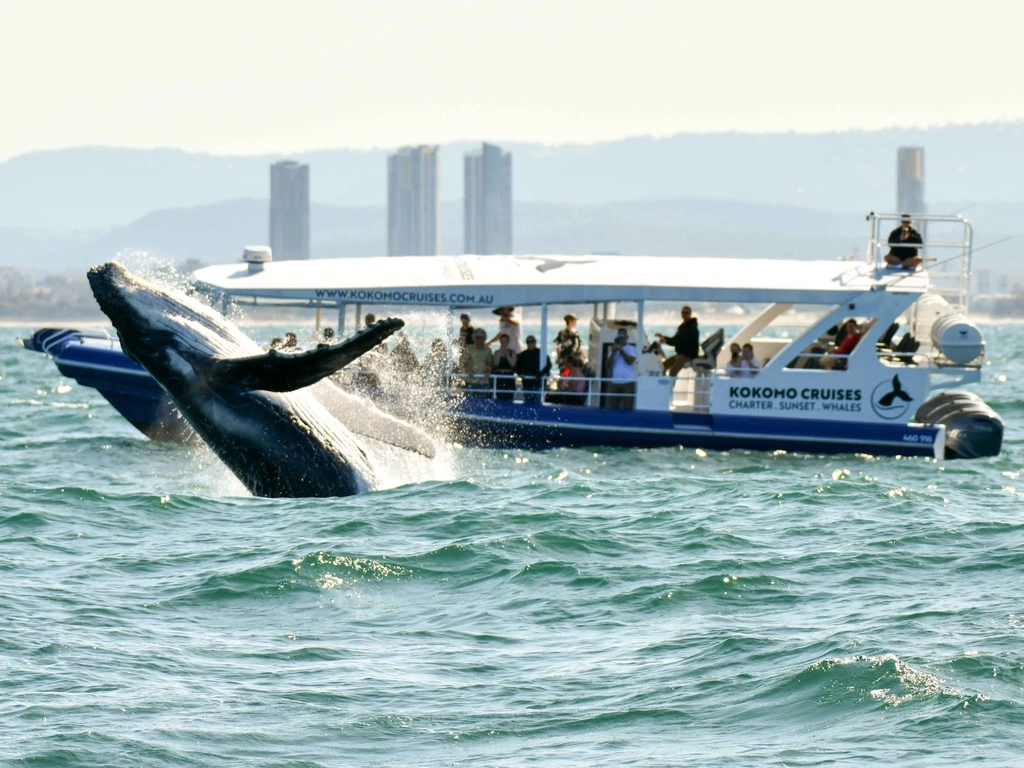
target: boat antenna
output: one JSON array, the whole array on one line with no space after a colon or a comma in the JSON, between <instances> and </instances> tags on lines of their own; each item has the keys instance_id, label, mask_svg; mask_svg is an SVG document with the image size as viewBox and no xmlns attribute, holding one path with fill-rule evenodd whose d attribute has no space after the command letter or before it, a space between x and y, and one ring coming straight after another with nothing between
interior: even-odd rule
<instances>
[{"instance_id":1,"label":"boat antenna","mask_svg":"<svg viewBox=\"0 0 1024 768\"><path fill-rule=\"evenodd\" d=\"M1015 234L1001 239L977 248L972 249L972 256L979 251L1008 241L1013 239L1018 236Z\"/></svg>"}]
</instances>

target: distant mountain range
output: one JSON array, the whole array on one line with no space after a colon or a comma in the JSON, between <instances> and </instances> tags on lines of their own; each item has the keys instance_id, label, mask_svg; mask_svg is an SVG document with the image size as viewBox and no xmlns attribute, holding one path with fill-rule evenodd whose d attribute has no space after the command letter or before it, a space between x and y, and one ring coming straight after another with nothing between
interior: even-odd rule
<instances>
[{"instance_id":1,"label":"distant mountain range","mask_svg":"<svg viewBox=\"0 0 1024 768\"><path fill-rule=\"evenodd\" d=\"M894 208L896 148L906 145L925 147L926 200L1024 202L1024 182L1017 170L1024 167L1024 122L996 124L820 134L684 134L663 138L636 138L594 145L503 144L513 153L514 195L516 200L587 205L687 198L726 200L844 212ZM203 205L241 198L263 198L269 194L269 165L281 156L216 156L169 149L140 150L95 147L31 153L0 163L0 227L57 232L102 229L127 225L154 211ZM311 197L319 204L360 208L385 204L386 149L370 150L324 150L291 156L311 165ZM462 154L476 143L460 142L441 147L441 195L444 200L462 199Z\"/></svg>"},{"instance_id":2,"label":"distant mountain range","mask_svg":"<svg viewBox=\"0 0 1024 768\"><path fill-rule=\"evenodd\" d=\"M612 251L643 254L831 258L862 251L868 234L862 216L868 211L894 208L896 149L906 144L925 147L925 190L932 212L961 210L976 223L978 246L1024 232L1024 181L1016 170L1024 166L1024 122L913 130L860 131L814 135L683 134L665 138L639 138L589 146L503 145L514 153L514 249L520 253L584 253ZM129 249L147 250L177 262L194 259L208 263L237 259L243 245L267 242L269 167L279 156L223 157L164 149L80 148L28 154L0 163L0 264L44 271L79 270ZM385 252L385 149L375 150L327 150L295 156L311 165L313 255L317 258L377 254ZM462 251L462 154L475 144L460 142L442 147L442 253ZM1024 233L980 253L975 266L1024 277Z\"/></svg>"},{"instance_id":3,"label":"distant mountain range","mask_svg":"<svg viewBox=\"0 0 1024 768\"><path fill-rule=\"evenodd\" d=\"M691 199L580 205L540 202L516 202L514 208L515 252L581 254L612 251L627 254L798 258L837 258L864 251L869 233L862 212L841 213L789 206ZM268 200L239 199L199 206L153 211L128 225L107 231L59 236L0 229L0 265L71 274L115 257L121 250L147 251L161 259L181 263L192 260L210 264L239 260L243 246L267 242ZM350 207L314 204L310 214L313 258L379 255L386 252L385 228L386 212L383 206ZM1016 233L1020 222L1024 222L1024 204L978 204L967 212L986 225L975 236L979 247ZM1024 247L1024 235L978 253L975 266L1013 275L1024 275L1019 255ZM442 253L462 253L462 203L451 201L441 205Z\"/></svg>"}]
</instances>

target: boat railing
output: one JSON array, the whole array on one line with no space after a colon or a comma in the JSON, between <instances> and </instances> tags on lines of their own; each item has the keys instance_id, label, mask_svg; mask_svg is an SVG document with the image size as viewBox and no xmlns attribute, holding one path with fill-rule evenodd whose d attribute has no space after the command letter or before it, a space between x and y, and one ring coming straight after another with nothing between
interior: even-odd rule
<instances>
[{"instance_id":1,"label":"boat railing","mask_svg":"<svg viewBox=\"0 0 1024 768\"><path fill-rule=\"evenodd\" d=\"M929 277L929 289L944 298L960 312L965 315L969 309L971 266L973 242L973 229L968 220L959 215L912 213L914 223L918 226L923 242L911 246L918 248ZM866 217L872 227L867 252L867 263L878 269L888 269L885 258L891 246L888 242L890 230L900 226L903 213L881 213L871 212Z\"/></svg>"},{"instance_id":2,"label":"boat railing","mask_svg":"<svg viewBox=\"0 0 1024 768\"><path fill-rule=\"evenodd\" d=\"M483 374L475 376L459 372L404 372L386 368L345 369L332 377L342 387L368 396L372 399L391 402L395 404L425 402L438 395L453 399L470 398L512 402L518 404L573 406L595 408L614 408L611 398L621 398L618 403L629 403L628 408L640 407L645 410L682 410L706 414L710 410L713 378L727 378L725 369L696 372L687 369L672 381L671 388L654 387L656 395L653 401L649 396L652 390L642 382L671 380L669 376L655 375L641 376L633 380L633 391L621 392L609 391L609 385L616 383L611 377L550 375L546 377L533 378L512 374Z\"/></svg>"},{"instance_id":3,"label":"boat railing","mask_svg":"<svg viewBox=\"0 0 1024 768\"><path fill-rule=\"evenodd\" d=\"M609 392L604 385L616 383L610 378L579 376L551 376L532 379L514 374L469 374L457 372L435 376L430 376L420 371L402 372L391 369L357 369L345 368L334 376L335 381L344 387L362 391L372 396L394 394L412 388L443 392L446 396L483 398L523 403L601 407L609 407L608 398L619 397L629 402L632 409L637 397L635 386L633 392Z\"/></svg>"}]
</instances>

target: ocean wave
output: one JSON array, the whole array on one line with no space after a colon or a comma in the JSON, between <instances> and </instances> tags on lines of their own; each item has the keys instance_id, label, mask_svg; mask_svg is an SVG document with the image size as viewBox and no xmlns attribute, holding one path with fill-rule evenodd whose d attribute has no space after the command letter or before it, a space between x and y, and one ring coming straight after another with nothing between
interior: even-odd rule
<instances>
[{"instance_id":1,"label":"ocean wave","mask_svg":"<svg viewBox=\"0 0 1024 768\"><path fill-rule=\"evenodd\" d=\"M48 523L46 516L42 513L31 511L21 511L4 517L0 517L0 527L18 530L28 530L45 527Z\"/></svg>"},{"instance_id":2,"label":"ocean wave","mask_svg":"<svg viewBox=\"0 0 1024 768\"><path fill-rule=\"evenodd\" d=\"M806 702L813 700L816 704L846 707L867 705L890 709L931 701L959 704L983 700L981 695L966 695L934 673L919 669L903 661L893 654L859 655L826 659L813 664L773 691L788 699L799 698Z\"/></svg>"}]
</instances>

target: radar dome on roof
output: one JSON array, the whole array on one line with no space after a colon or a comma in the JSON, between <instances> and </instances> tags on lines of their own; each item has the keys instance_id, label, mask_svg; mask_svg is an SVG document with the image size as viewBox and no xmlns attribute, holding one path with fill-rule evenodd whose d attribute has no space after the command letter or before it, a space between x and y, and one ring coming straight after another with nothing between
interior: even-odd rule
<instances>
[{"instance_id":1,"label":"radar dome on roof","mask_svg":"<svg viewBox=\"0 0 1024 768\"><path fill-rule=\"evenodd\" d=\"M248 263L250 273L262 271L263 265L272 261L272 249L268 246L245 246L242 258L244 262Z\"/></svg>"},{"instance_id":2,"label":"radar dome on roof","mask_svg":"<svg viewBox=\"0 0 1024 768\"><path fill-rule=\"evenodd\" d=\"M251 263L266 263L272 261L272 249L268 246L245 246L243 252L243 261Z\"/></svg>"}]
</instances>

